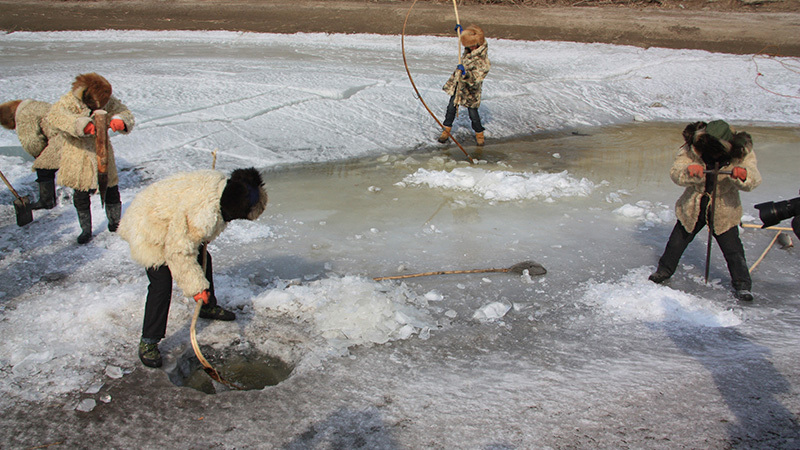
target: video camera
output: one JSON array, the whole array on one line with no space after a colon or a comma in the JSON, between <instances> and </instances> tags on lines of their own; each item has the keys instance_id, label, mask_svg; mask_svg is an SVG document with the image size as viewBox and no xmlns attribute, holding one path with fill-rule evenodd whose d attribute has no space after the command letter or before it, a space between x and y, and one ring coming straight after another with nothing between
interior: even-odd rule
<instances>
[{"instance_id":1,"label":"video camera","mask_svg":"<svg viewBox=\"0 0 800 450\"><path fill-rule=\"evenodd\" d=\"M776 202L767 202L755 205L755 208L759 210L760 219L763 223L762 228L766 228L777 224L786 218L794 217L791 223L795 234L800 240L800 197L788 200Z\"/></svg>"}]
</instances>

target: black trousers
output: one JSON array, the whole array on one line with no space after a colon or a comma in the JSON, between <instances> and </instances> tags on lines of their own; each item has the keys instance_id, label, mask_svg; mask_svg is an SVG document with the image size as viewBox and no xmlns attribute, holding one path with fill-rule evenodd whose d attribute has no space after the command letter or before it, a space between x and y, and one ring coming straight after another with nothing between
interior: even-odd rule
<instances>
[{"instance_id":1,"label":"black trousers","mask_svg":"<svg viewBox=\"0 0 800 450\"><path fill-rule=\"evenodd\" d=\"M485 131L485 129L482 125L479 113L477 108L467 108L469 117L471 121L472 128L476 133ZM451 127L455 119L457 111L457 107L454 103L455 96L451 96L446 112L445 119L443 123L444 126Z\"/></svg>"},{"instance_id":2,"label":"black trousers","mask_svg":"<svg viewBox=\"0 0 800 450\"><path fill-rule=\"evenodd\" d=\"M39 183L50 181L55 181L55 177L56 175L57 169L36 169L37 177L36 182Z\"/></svg>"},{"instance_id":3,"label":"black trousers","mask_svg":"<svg viewBox=\"0 0 800 450\"><path fill-rule=\"evenodd\" d=\"M96 190L85 191L75 190L73 196L73 204L77 210L86 210L90 209L91 203L91 196ZM107 188L105 202L107 204L117 204L121 203L121 199L118 185Z\"/></svg>"},{"instance_id":4,"label":"black trousers","mask_svg":"<svg viewBox=\"0 0 800 450\"><path fill-rule=\"evenodd\" d=\"M725 257L730 275L732 285L735 290L750 290L752 285L750 274L746 261L743 246L740 239L738 227L734 226L727 231L714 237ZM706 216L705 212L708 201L706 196L701 204L701 211L696 225L690 234L678 220L673 229L663 254L659 261L659 270L663 270L672 275L675 271L682 255L689 244L694 238L706 225Z\"/></svg>"},{"instance_id":5,"label":"black trousers","mask_svg":"<svg viewBox=\"0 0 800 450\"><path fill-rule=\"evenodd\" d=\"M165 337L172 292L172 275L168 265L162 265L154 268L148 268L146 271L149 281L142 331L142 338L156 341ZM216 303L212 273L212 261L210 253L207 254L205 278L211 283L209 289L210 293L208 307L214 307ZM202 246L198 252L198 263L202 265Z\"/></svg>"}]
</instances>

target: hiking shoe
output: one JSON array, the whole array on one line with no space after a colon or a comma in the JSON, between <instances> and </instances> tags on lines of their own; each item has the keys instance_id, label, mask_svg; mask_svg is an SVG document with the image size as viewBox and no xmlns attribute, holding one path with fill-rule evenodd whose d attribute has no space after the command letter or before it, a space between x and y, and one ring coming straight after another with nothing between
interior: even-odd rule
<instances>
[{"instance_id":1,"label":"hiking shoe","mask_svg":"<svg viewBox=\"0 0 800 450\"><path fill-rule=\"evenodd\" d=\"M203 307L200 309L199 316L201 318L214 320L229 321L233 321L236 317L234 313L230 311L224 309L219 306L215 306L213 307Z\"/></svg>"},{"instance_id":2,"label":"hiking shoe","mask_svg":"<svg viewBox=\"0 0 800 450\"><path fill-rule=\"evenodd\" d=\"M144 365L149 367L156 368L161 367L163 362L158 346L158 344L149 344L144 342L140 342L139 347L138 354L141 361Z\"/></svg>"},{"instance_id":3,"label":"hiking shoe","mask_svg":"<svg viewBox=\"0 0 800 450\"><path fill-rule=\"evenodd\" d=\"M660 284L667 280L671 277L671 274L663 270L660 269L650 275L648 279L653 282L657 284Z\"/></svg>"},{"instance_id":4,"label":"hiking shoe","mask_svg":"<svg viewBox=\"0 0 800 450\"><path fill-rule=\"evenodd\" d=\"M753 297L752 293L748 290L736 290L734 294L737 299L743 301L753 301Z\"/></svg>"}]
</instances>

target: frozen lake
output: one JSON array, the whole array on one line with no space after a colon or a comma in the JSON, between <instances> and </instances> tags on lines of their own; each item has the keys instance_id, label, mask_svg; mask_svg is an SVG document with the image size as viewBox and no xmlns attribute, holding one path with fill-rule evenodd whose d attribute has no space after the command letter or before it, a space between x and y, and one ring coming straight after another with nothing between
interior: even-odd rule
<instances>
[{"instance_id":1,"label":"frozen lake","mask_svg":"<svg viewBox=\"0 0 800 450\"><path fill-rule=\"evenodd\" d=\"M76 73L100 67L138 119L130 136L111 136L120 162L123 205L147 184L173 172L210 167L212 150L218 147L220 170L252 164L263 171L271 201L257 222L235 222L211 245L219 302L237 311L237 322L200 324L200 344L268 353L297 366L289 380L263 390L209 395L172 385L164 371L144 369L136 358L146 284L145 272L129 260L127 244L106 230L98 200L94 198L95 237L86 247L75 244L78 228L68 190L59 189L59 205L24 228L16 228L9 192L0 195L0 406L4 407L2 441L21 448L60 442L73 446L267 448L796 448L800 440L798 264L798 250L772 248L753 273L754 303L742 304L731 296L726 265L715 244L709 284L703 283L706 232L687 249L675 277L664 287L647 282L674 223L673 204L682 191L667 174L687 122L723 117L752 135L764 184L742 197L746 222L760 224L753 204L797 197L799 132L797 104L752 86L752 61L746 57L701 52L545 42L491 42L494 58L483 109L492 134L476 165L469 165L456 147L435 146L437 132L410 92L395 37L318 35L277 36L230 33L11 33L0 38L5 95L55 101ZM450 69L440 67L453 50L449 39L412 38L412 67L429 100L446 103L439 89ZM188 327L193 305L175 291L166 340L162 342L167 372L189 345ZM33 194L34 177L12 131L0 130L1 169L24 194ZM530 277L504 273L444 275L375 282L371 278L443 270L506 268L528 259L544 265L547 275ZM775 232L747 228L741 234L749 264L755 263ZM795 76L769 61L761 65L776 89L796 89ZM456 131L461 142L474 152L462 115Z\"/></svg>"}]
</instances>

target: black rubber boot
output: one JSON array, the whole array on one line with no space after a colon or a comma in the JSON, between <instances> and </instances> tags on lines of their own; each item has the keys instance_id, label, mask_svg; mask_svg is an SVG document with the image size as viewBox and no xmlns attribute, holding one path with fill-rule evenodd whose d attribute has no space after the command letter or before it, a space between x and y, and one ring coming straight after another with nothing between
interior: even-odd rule
<instances>
[{"instance_id":1,"label":"black rubber boot","mask_svg":"<svg viewBox=\"0 0 800 450\"><path fill-rule=\"evenodd\" d=\"M78 236L77 241L80 244L85 244L89 242L92 238L92 224L91 209L82 209L77 211L79 223L82 231L80 235Z\"/></svg>"},{"instance_id":2,"label":"black rubber boot","mask_svg":"<svg viewBox=\"0 0 800 450\"><path fill-rule=\"evenodd\" d=\"M199 317L201 318L214 320L227 321L233 321L236 317L234 313L230 311L224 309L217 305L211 307L205 306L200 308Z\"/></svg>"},{"instance_id":3,"label":"black rubber boot","mask_svg":"<svg viewBox=\"0 0 800 450\"><path fill-rule=\"evenodd\" d=\"M672 274L666 269L662 267L659 267L656 272L650 275L648 279L653 282L657 284L661 284L670 278Z\"/></svg>"},{"instance_id":4,"label":"black rubber boot","mask_svg":"<svg viewBox=\"0 0 800 450\"><path fill-rule=\"evenodd\" d=\"M50 209L54 208L56 203L55 198L55 182L51 179L46 181L41 181L37 182L39 189L39 200L30 205L32 209L36 210L41 209Z\"/></svg>"},{"instance_id":5,"label":"black rubber boot","mask_svg":"<svg viewBox=\"0 0 800 450\"><path fill-rule=\"evenodd\" d=\"M121 213L121 203L106 203L105 208L108 221L108 230L115 233L119 225Z\"/></svg>"}]
</instances>

